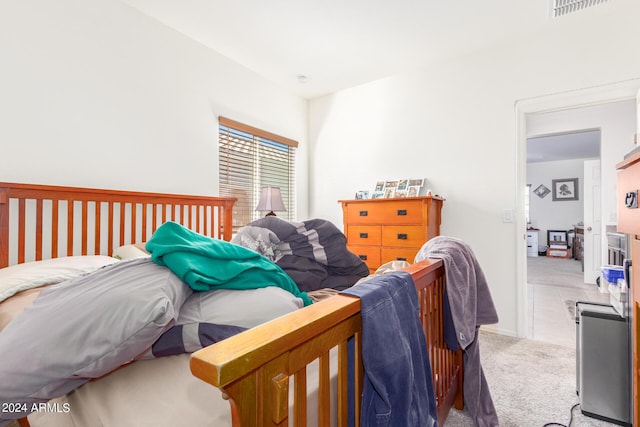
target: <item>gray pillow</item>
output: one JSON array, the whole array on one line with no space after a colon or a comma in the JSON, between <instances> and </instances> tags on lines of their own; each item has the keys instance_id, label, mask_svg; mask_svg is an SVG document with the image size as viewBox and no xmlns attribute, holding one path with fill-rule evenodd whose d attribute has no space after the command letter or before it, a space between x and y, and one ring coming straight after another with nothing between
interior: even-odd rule
<instances>
[{"instance_id":1,"label":"gray pillow","mask_svg":"<svg viewBox=\"0 0 640 427\"><path fill-rule=\"evenodd\" d=\"M303 307L304 303L302 299L283 289L276 286L269 286L264 288L242 290L228 289L221 289L204 292L194 292L184 303L177 321L178 325L202 322L231 325L247 328L253 327L294 311Z\"/></svg>"},{"instance_id":2,"label":"gray pillow","mask_svg":"<svg viewBox=\"0 0 640 427\"><path fill-rule=\"evenodd\" d=\"M0 366L0 405L11 404L12 408L25 409L8 414L3 412L0 418L19 418L21 413L30 412L34 403L44 402L67 393L90 379L102 376L142 354L174 323L182 305L193 291L167 268L156 264L150 258L119 262L103 268L89 275L54 285L42 291L33 304L11 322L0 334L0 352L2 359Z\"/></svg>"},{"instance_id":3,"label":"gray pillow","mask_svg":"<svg viewBox=\"0 0 640 427\"><path fill-rule=\"evenodd\" d=\"M191 353L247 329L304 307L303 300L283 289L276 286L269 286L264 288L240 290L230 289L221 289L203 292L194 292L183 304L178 318L175 325L165 332L141 358L145 359L154 358L183 353Z\"/></svg>"}]
</instances>

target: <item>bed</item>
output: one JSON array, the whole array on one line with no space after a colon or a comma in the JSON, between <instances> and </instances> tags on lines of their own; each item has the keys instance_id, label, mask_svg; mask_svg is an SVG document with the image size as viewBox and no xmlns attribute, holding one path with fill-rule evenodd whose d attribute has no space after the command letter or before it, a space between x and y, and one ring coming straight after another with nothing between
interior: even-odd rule
<instances>
[{"instance_id":1,"label":"bed","mask_svg":"<svg viewBox=\"0 0 640 427\"><path fill-rule=\"evenodd\" d=\"M179 354L128 363L98 379L94 379L43 406L41 410L19 420L20 425L203 425L347 425L349 390L357 395L361 392L363 368L357 356L353 369L347 369L348 341L354 341L357 355L361 345L360 299L339 294L299 309L292 309L280 315L269 314L274 320L258 319L244 331L189 354ZM55 258L110 256L118 249L136 242L146 242L166 221L176 222L200 234L228 241L232 238L232 206L235 199L23 184L0 183L0 268ZM462 352L448 350L443 337L443 295L445 284L444 264L439 260L426 260L404 269L412 276L419 294L420 319L427 338L439 423L443 424L451 407L462 408ZM347 383L347 372L355 372L355 390L350 390ZM358 425L358 399L354 399L356 421Z\"/></svg>"}]
</instances>

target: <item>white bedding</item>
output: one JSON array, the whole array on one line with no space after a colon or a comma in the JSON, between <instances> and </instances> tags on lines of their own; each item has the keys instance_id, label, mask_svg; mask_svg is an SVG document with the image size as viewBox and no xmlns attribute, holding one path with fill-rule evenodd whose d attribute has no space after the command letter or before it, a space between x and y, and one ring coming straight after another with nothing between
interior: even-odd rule
<instances>
[{"instance_id":1,"label":"white bedding","mask_svg":"<svg viewBox=\"0 0 640 427\"><path fill-rule=\"evenodd\" d=\"M99 380L86 384L62 398L54 400L64 410L64 404L68 404L68 411L32 413L28 418L32 427L63 427L110 426L114 427L201 426L222 427L231 425L229 403L223 399L219 390L203 382L191 375L189 368L189 354L172 356L135 362Z\"/></svg>"},{"instance_id":2,"label":"white bedding","mask_svg":"<svg viewBox=\"0 0 640 427\"><path fill-rule=\"evenodd\" d=\"M212 427L224 427L231 426L231 413L228 401L223 399L221 391L201 381L192 375L189 369L189 354L173 356L135 362L97 381L88 383L64 397L50 402L58 404L52 410L59 408L60 412L42 412L31 414L28 418L32 427L83 427L92 426L115 427L179 427L183 426ZM317 425L317 383L318 363L312 363L307 369L309 403L307 417L309 427ZM337 365L337 351L331 353L332 386L334 397L337 389L336 375ZM336 425L337 403L332 401L331 425ZM290 412L290 423L294 415ZM292 383L289 391L294 392Z\"/></svg>"},{"instance_id":3,"label":"white bedding","mask_svg":"<svg viewBox=\"0 0 640 427\"><path fill-rule=\"evenodd\" d=\"M32 289L39 287L59 283L92 272L100 268L117 262L118 260L112 257L96 255L88 256L75 256L63 257L45 260L28 262L7 267L0 269L0 302L1 302L22 291Z\"/></svg>"}]
</instances>

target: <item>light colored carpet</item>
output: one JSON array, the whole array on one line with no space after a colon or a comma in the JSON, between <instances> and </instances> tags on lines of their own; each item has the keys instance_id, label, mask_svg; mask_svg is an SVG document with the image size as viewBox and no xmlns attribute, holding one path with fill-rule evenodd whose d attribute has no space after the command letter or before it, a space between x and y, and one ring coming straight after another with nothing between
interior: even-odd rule
<instances>
[{"instance_id":1,"label":"light colored carpet","mask_svg":"<svg viewBox=\"0 0 640 427\"><path fill-rule=\"evenodd\" d=\"M540 427L552 422L568 425L570 418L570 408L579 401L576 392L576 364L575 351L572 347L560 346L539 341L516 338L480 331L480 352L483 367L500 421L500 427ZM573 410L573 420L572 427L595 427L614 426L611 424L584 416L578 407ZM473 427L473 423L466 412L452 409L445 426Z\"/></svg>"}]
</instances>

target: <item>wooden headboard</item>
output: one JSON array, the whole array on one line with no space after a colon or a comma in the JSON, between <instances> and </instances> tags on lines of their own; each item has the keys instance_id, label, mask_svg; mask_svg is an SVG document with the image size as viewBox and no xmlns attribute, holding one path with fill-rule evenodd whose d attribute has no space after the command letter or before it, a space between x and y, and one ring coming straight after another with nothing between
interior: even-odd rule
<instances>
[{"instance_id":1,"label":"wooden headboard","mask_svg":"<svg viewBox=\"0 0 640 427\"><path fill-rule=\"evenodd\" d=\"M167 221L175 221L199 233L229 241L232 236L232 208L236 198L168 194L42 185L8 183L0 182L0 268L29 261L75 255L111 255L118 246L146 241L159 225Z\"/></svg>"}]
</instances>

